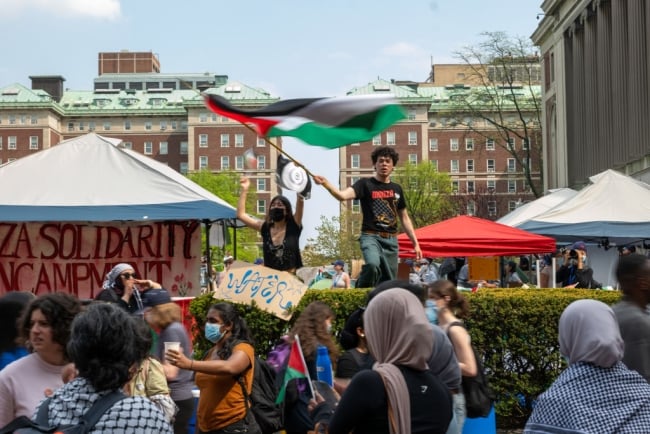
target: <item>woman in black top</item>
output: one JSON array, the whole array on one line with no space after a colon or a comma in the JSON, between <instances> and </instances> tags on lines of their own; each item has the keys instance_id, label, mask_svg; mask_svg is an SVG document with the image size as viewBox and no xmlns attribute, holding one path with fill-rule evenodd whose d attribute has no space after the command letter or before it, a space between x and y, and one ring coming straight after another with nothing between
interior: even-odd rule
<instances>
[{"instance_id":1,"label":"woman in black top","mask_svg":"<svg viewBox=\"0 0 650 434\"><path fill-rule=\"evenodd\" d=\"M264 265L277 270L294 273L303 266L299 246L299 238L302 231L302 221L304 205L304 198L298 194L295 213L293 213L291 204L287 198L280 195L273 198L270 203L265 219L261 220L251 217L245 211L247 193L250 186L250 180L243 175L240 180L241 190L237 208L237 218L251 228L260 232L263 240Z\"/></svg>"},{"instance_id":2,"label":"woman in black top","mask_svg":"<svg viewBox=\"0 0 650 434\"><path fill-rule=\"evenodd\" d=\"M371 369L375 359L369 354L363 324L363 318L364 308L359 308L351 313L339 337L339 342L345 351L339 358L336 365L335 386L337 392L342 393L348 385L351 378L358 372L364 369Z\"/></svg>"}]
</instances>

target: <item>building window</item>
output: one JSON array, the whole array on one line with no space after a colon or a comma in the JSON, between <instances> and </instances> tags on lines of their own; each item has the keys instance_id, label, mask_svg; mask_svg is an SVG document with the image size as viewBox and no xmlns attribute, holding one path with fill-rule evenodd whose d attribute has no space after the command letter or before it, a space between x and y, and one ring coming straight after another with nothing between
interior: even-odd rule
<instances>
[{"instance_id":1,"label":"building window","mask_svg":"<svg viewBox=\"0 0 650 434\"><path fill-rule=\"evenodd\" d=\"M453 151L458 151L459 149L459 142L458 138L451 138L450 141L450 150Z\"/></svg>"},{"instance_id":2,"label":"building window","mask_svg":"<svg viewBox=\"0 0 650 434\"><path fill-rule=\"evenodd\" d=\"M10 150L16 150L17 148L17 137L15 136L9 136L8 139L8 144L7 149Z\"/></svg>"},{"instance_id":3,"label":"building window","mask_svg":"<svg viewBox=\"0 0 650 434\"><path fill-rule=\"evenodd\" d=\"M474 149L474 139L472 138L466 138L465 141L465 147L467 151L473 151Z\"/></svg>"},{"instance_id":4,"label":"building window","mask_svg":"<svg viewBox=\"0 0 650 434\"><path fill-rule=\"evenodd\" d=\"M496 172L495 171L495 160L493 159L487 159L487 172L492 173Z\"/></svg>"},{"instance_id":5,"label":"building window","mask_svg":"<svg viewBox=\"0 0 650 434\"><path fill-rule=\"evenodd\" d=\"M30 140L29 149L31 150L35 150L39 149L39 137L37 136L30 136Z\"/></svg>"},{"instance_id":6,"label":"building window","mask_svg":"<svg viewBox=\"0 0 650 434\"><path fill-rule=\"evenodd\" d=\"M67 131L70 132L74 131L74 123L72 122L68 122L67 127Z\"/></svg>"},{"instance_id":7,"label":"building window","mask_svg":"<svg viewBox=\"0 0 650 434\"><path fill-rule=\"evenodd\" d=\"M467 189L467 193L475 193L475 181L471 180L468 180L466 184Z\"/></svg>"},{"instance_id":8,"label":"building window","mask_svg":"<svg viewBox=\"0 0 650 434\"><path fill-rule=\"evenodd\" d=\"M144 144L144 154L147 155L151 155L153 152L153 142L149 141L145 141Z\"/></svg>"},{"instance_id":9,"label":"building window","mask_svg":"<svg viewBox=\"0 0 650 434\"><path fill-rule=\"evenodd\" d=\"M451 181L451 187L452 193L458 193L459 191L459 181L455 180Z\"/></svg>"},{"instance_id":10,"label":"building window","mask_svg":"<svg viewBox=\"0 0 650 434\"><path fill-rule=\"evenodd\" d=\"M235 147L244 147L244 134L235 134Z\"/></svg>"},{"instance_id":11,"label":"building window","mask_svg":"<svg viewBox=\"0 0 650 434\"><path fill-rule=\"evenodd\" d=\"M469 201L467 204L467 215L470 216L474 216L476 213L476 203L473 201Z\"/></svg>"},{"instance_id":12,"label":"building window","mask_svg":"<svg viewBox=\"0 0 650 434\"><path fill-rule=\"evenodd\" d=\"M221 134L220 139L221 143L221 147L229 147L230 143L229 139L230 135L228 134Z\"/></svg>"},{"instance_id":13,"label":"building window","mask_svg":"<svg viewBox=\"0 0 650 434\"><path fill-rule=\"evenodd\" d=\"M181 141L180 144L180 155L187 155L188 153L188 142L186 141Z\"/></svg>"},{"instance_id":14,"label":"building window","mask_svg":"<svg viewBox=\"0 0 650 434\"><path fill-rule=\"evenodd\" d=\"M377 135L373 137L372 141L372 145L374 146L378 146L382 144L381 139L381 135Z\"/></svg>"},{"instance_id":15,"label":"building window","mask_svg":"<svg viewBox=\"0 0 650 434\"><path fill-rule=\"evenodd\" d=\"M199 116L199 122L202 123L206 123L208 120L208 114L206 113L200 113Z\"/></svg>"},{"instance_id":16,"label":"building window","mask_svg":"<svg viewBox=\"0 0 650 434\"><path fill-rule=\"evenodd\" d=\"M418 139L417 131L409 131L408 134L408 143L410 146L414 146L417 145Z\"/></svg>"},{"instance_id":17,"label":"building window","mask_svg":"<svg viewBox=\"0 0 650 434\"><path fill-rule=\"evenodd\" d=\"M106 131L110 131L111 129L111 122L105 121L103 124L103 130Z\"/></svg>"},{"instance_id":18,"label":"building window","mask_svg":"<svg viewBox=\"0 0 650 434\"><path fill-rule=\"evenodd\" d=\"M148 131L152 130L152 122L150 121L145 121L144 126L146 128L144 129Z\"/></svg>"},{"instance_id":19,"label":"building window","mask_svg":"<svg viewBox=\"0 0 650 434\"><path fill-rule=\"evenodd\" d=\"M4 149L3 148L3 138L4 137L0 136L0 150Z\"/></svg>"},{"instance_id":20,"label":"building window","mask_svg":"<svg viewBox=\"0 0 650 434\"><path fill-rule=\"evenodd\" d=\"M16 116L14 115L10 115L8 116L9 124L12 125L16 124Z\"/></svg>"},{"instance_id":21,"label":"building window","mask_svg":"<svg viewBox=\"0 0 650 434\"><path fill-rule=\"evenodd\" d=\"M207 148L208 146L208 135L206 134L200 134L199 137L199 147Z\"/></svg>"},{"instance_id":22,"label":"building window","mask_svg":"<svg viewBox=\"0 0 650 434\"><path fill-rule=\"evenodd\" d=\"M486 150L495 150L495 143L494 139L487 139L486 142Z\"/></svg>"},{"instance_id":23,"label":"building window","mask_svg":"<svg viewBox=\"0 0 650 434\"><path fill-rule=\"evenodd\" d=\"M437 152L438 150L438 139L436 138L430 138L429 141L429 150Z\"/></svg>"},{"instance_id":24,"label":"building window","mask_svg":"<svg viewBox=\"0 0 650 434\"><path fill-rule=\"evenodd\" d=\"M203 170L208 168L208 157L206 156L199 156L199 170Z\"/></svg>"},{"instance_id":25,"label":"building window","mask_svg":"<svg viewBox=\"0 0 650 434\"><path fill-rule=\"evenodd\" d=\"M496 201L488 201L487 206L488 215L491 216L496 216L497 212Z\"/></svg>"},{"instance_id":26,"label":"building window","mask_svg":"<svg viewBox=\"0 0 650 434\"><path fill-rule=\"evenodd\" d=\"M230 160L229 156L221 156L221 170L229 170L230 168Z\"/></svg>"},{"instance_id":27,"label":"building window","mask_svg":"<svg viewBox=\"0 0 650 434\"><path fill-rule=\"evenodd\" d=\"M387 145L391 145L392 146L396 144L395 139L395 132L388 132L387 131L386 136Z\"/></svg>"},{"instance_id":28,"label":"building window","mask_svg":"<svg viewBox=\"0 0 650 434\"><path fill-rule=\"evenodd\" d=\"M495 191L496 184L496 180L492 179L488 179L486 182L487 190L491 193Z\"/></svg>"},{"instance_id":29,"label":"building window","mask_svg":"<svg viewBox=\"0 0 650 434\"><path fill-rule=\"evenodd\" d=\"M360 168L360 155L358 154L351 154L351 160L350 167L353 168Z\"/></svg>"},{"instance_id":30,"label":"building window","mask_svg":"<svg viewBox=\"0 0 650 434\"><path fill-rule=\"evenodd\" d=\"M257 190L258 192L263 191L267 191L267 179L265 178L258 178L257 181Z\"/></svg>"},{"instance_id":31,"label":"building window","mask_svg":"<svg viewBox=\"0 0 650 434\"><path fill-rule=\"evenodd\" d=\"M416 154L408 154L408 160L409 164L416 165L418 162L418 155Z\"/></svg>"},{"instance_id":32,"label":"building window","mask_svg":"<svg viewBox=\"0 0 650 434\"><path fill-rule=\"evenodd\" d=\"M512 173L516 172L516 160L513 158L508 158L507 161L507 172Z\"/></svg>"},{"instance_id":33,"label":"building window","mask_svg":"<svg viewBox=\"0 0 650 434\"><path fill-rule=\"evenodd\" d=\"M31 115L31 124L34 125L38 124L38 116L34 115Z\"/></svg>"},{"instance_id":34,"label":"building window","mask_svg":"<svg viewBox=\"0 0 650 434\"><path fill-rule=\"evenodd\" d=\"M244 157L240 155L236 156L235 157L235 170L243 170L244 168Z\"/></svg>"},{"instance_id":35,"label":"building window","mask_svg":"<svg viewBox=\"0 0 650 434\"><path fill-rule=\"evenodd\" d=\"M513 137L509 138L508 137L507 144L508 149L513 150L515 149L515 138L511 138Z\"/></svg>"},{"instance_id":36,"label":"building window","mask_svg":"<svg viewBox=\"0 0 650 434\"><path fill-rule=\"evenodd\" d=\"M88 131L95 131L96 126L95 121L89 121L88 126Z\"/></svg>"},{"instance_id":37,"label":"building window","mask_svg":"<svg viewBox=\"0 0 650 434\"><path fill-rule=\"evenodd\" d=\"M80 131L84 131L85 129L85 123L82 121L80 121L79 124L79 129Z\"/></svg>"},{"instance_id":38,"label":"building window","mask_svg":"<svg viewBox=\"0 0 650 434\"><path fill-rule=\"evenodd\" d=\"M124 121L124 130L131 130L131 121L127 119L127 120Z\"/></svg>"},{"instance_id":39,"label":"building window","mask_svg":"<svg viewBox=\"0 0 650 434\"><path fill-rule=\"evenodd\" d=\"M470 173L474 172L474 160L472 159L468 159L466 162L466 168L467 172L471 172Z\"/></svg>"},{"instance_id":40,"label":"building window","mask_svg":"<svg viewBox=\"0 0 650 434\"><path fill-rule=\"evenodd\" d=\"M255 158L257 158L257 166L258 170L262 170L266 169L266 160L265 156L261 155L259 155Z\"/></svg>"},{"instance_id":41,"label":"building window","mask_svg":"<svg viewBox=\"0 0 650 434\"><path fill-rule=\"evenodd\" d=\"M160 129L161 131L165 131L167 128L167 121L160 121Z\"/></svg>"},{"instance_id":42,"label":"building window","mask_svg":"<svg viewBox=\"0 0 650 434\"><path fill-rule=\"evenodd\" d=\"M511 201L508 201L508 210L509 212L514 211L517 207L518 202L513 200L509 200Z\"/></svg>"},{"instance_id":43,"label":"building window","mask_svg":"<svg viewBox=\"0 0 650 434\"><path fill-rule=\"evenodd\" d=\"M515 193L516 191L516 180L508 180L508 192L511 193Z\"/></svg>"},{"instance_id":44,"label":"building window","mask_svg":"<svg viewBox=\"0 0 650 434\"><path fill-rule=\"evenodd\" d=\"M131 149L133 149L132 142L123 142L123 145L125 149L133 150Z\"/></svg>"},{"instance_id":45,"label":"building window","mask_svg":"<svg viewBox=\"0 0 650 434\"><path fill-rule=\"evenodd\" d=\"M459 160L451 160L450 163L450 172L453 173L458 173L459 171Z\"/></svg>"},{"instance_id":46,"label":"building window","mask_svg":"<svg viewBox=\"0 0 650 434\"><path fill-rule=\"evenodd\" d=\"M184 175L186 175L188 172L188 163L186 162L181 162L180 165L180 173Z\"/></svg>"},{"instance_id":47,"label":"building window","mask_svg":"<svg viewBox=\"0 0 650 434\"><path fill-rule=\"evenodd\" d=\"M430 160L430 163L435 171L438 171L438 160Z\"/></svg>"},{"instance_id":48,"label":"building window","mask_svg":"<svg viewBox=\"0 0 650 434\"><path fill-rule=\"evenodd\" d=\"M178 122L176 121L171 121L170 125L172 130L176 130L178 126Z\"/></svg>"},{"instance_id":49,"label":"building window","mask_svg":"<svg viewBox=\"0 0 650 434\"><path fill-rule=\"evenodd\" d=\"M351 212L355 214L359 214L361 211L360 200L356 199L352 201L352 205Z\"/></svg>"},{"instance_id":50,"label":"building window","mask_svg":"<svg viewBox=\"0 0 650 434\"><path fill-rule=\"evenodd\" d=\"M262 137L258 137L257 140L257 147L264 147L266 146L266 142L264 138Z\"/></svg>"},{"instance_id":51,"label":"building window","mask_svg":"<svg viewBox=\"0 0 650 434\"><path fill-rule=\"evenodd\" d=\"M416 120L416 109L415 109L412 108L408 110L408 115L407 113L408 120Z\"/></svg>"},{"instance_id":52,"label":"building window","mask_svg":"<svg viewBox=\"0 0 650 434\"><path fill-rule=\"evenodd\" d=\"M524 150L528 150L529 148L529 139L527 138L523 138L522 141L522 149Z\"/></svg>"},{"instance_id":53,"label":"building window","mask_svg":"<svg viewBox=\"0 0 650 434\"><path fill-rule=\"evenodd\" d=\"M186 121L181 121L180 126L181 130L187 130L188 126L188 122Z\"/></svg>"},{"instance_id":54,"label":"building window","mask_svg":"<svg viewBox=\"0 0 650 434\"><path fill-rule=\"evenodd\" d=\"M266 213L266 201L264 200L257 200L256 208L257 212L257 214L261 215L265 215Z\"/></svg>"},{"instance_id":55,"label":"building window","mask_svg":"<svg viewBox=\"0 0 650 434\"><path fill-rule=\"evenodd\" d=\"M167 155L168 153L168 142L166 141L161 141L159 144L159 154L162 155Z\"/></svg>"}]
</instances>

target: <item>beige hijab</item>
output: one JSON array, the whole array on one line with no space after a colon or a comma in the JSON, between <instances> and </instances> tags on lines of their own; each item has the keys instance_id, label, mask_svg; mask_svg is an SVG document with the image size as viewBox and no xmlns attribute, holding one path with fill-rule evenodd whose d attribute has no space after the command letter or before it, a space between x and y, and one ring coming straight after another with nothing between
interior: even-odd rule
<instances>
[{"instance_id":1,"label":"beige hijab","mask_svg":"<svg viewBox=\"0 0 650 434\"><path fill-rule=\"evenodd\" d=\"M409 291L397 287L382 292L372 299L364 314L365 331L369 349L376 361L373 369L379 373L384 383L388 399L388 412L391 434L411 434L410 400L407 387L402 374L397 365L423 371L428 369L427 361L433 350L432 332L420 300Z\"/></svg>"}]
</instances>

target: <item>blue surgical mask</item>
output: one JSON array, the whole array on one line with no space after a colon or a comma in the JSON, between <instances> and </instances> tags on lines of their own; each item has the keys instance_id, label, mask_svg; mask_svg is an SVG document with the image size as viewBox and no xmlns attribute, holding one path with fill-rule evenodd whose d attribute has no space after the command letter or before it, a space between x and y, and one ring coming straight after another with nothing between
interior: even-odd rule
<instances>
[{"instance_id":1,"label":"blue surgical mask","mask_svg":"<svg viewBox=\"0 0 650 434\"><path fill-rule=\"evenodd\" d=\"M209 341L213 343L217 343L223 337L223 333L221 331L221 325L214 323L206 323L205 328L205 336Z\"/></svg>"},{"instance_id":2,"label":"blue surgical mask","mask_svg":"<svg viewBox=\"0 0 650 434\"><path fill-rule=\"evenodd\" d=\"M437 325L437 311L438 309L436 304L433 300L427 299L425 302L425 313L429 322L433 325Z\"/></svg>"}]
</instances>

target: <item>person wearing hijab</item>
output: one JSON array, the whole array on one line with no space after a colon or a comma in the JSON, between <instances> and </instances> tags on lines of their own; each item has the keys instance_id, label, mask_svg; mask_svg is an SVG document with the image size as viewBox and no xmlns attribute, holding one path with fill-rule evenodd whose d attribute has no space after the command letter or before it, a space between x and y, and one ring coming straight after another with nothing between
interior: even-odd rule
<instances>
[{"instance_id":1,"label":"person wearing hijab","mask_svg":"<svg viewBox=\"0 0 650 434\"><path fill-rule=\"evenodd\" d=\"M437 433L444 434L452 418L452 403L451 396L445 386L428 371L427 361L432 352L434 343L431 337L431 329L420 300L406 289L394 288L383 291L374 297L364 313L365 330L369 351L376 360L372 370L364 370L354 376L333 412L325 401L317 405L312 415L319 424L326 425L329 434L354 432L358 434L373 433L386 434Z\"/></svg>"},{"instance_id":2,"label":"person wearing hijab","mask_svg":"<svg viewBox=\"0 0 650 434\"><path fill-rule=\"evenodd\" d=\"M140 291L145 291L149 289L156 289L161 288L161 285L148 279L139 279L132 265L125 263L120 263L113 267L106 275L103 284L103 290L94 298L97 300L115 303L130 313L142 312L143 306Z\"/></svg>"},{"instance_id":3,"label":"person wearing hijab","mask_svg":"<svg viewBox=\"0 0 650 434\"><path fill-rule=\"evenodd\" d=\"M634 433L650 433L650 386L641 375L622 364L624 346L613 309L598 300L584 299L571 303L563 312L559 321L559 335L560 353L567 359L569 366L544 393L540 395L524 430L524 434L576 433L595 434Z\"/></svg>"}]
</instances>

